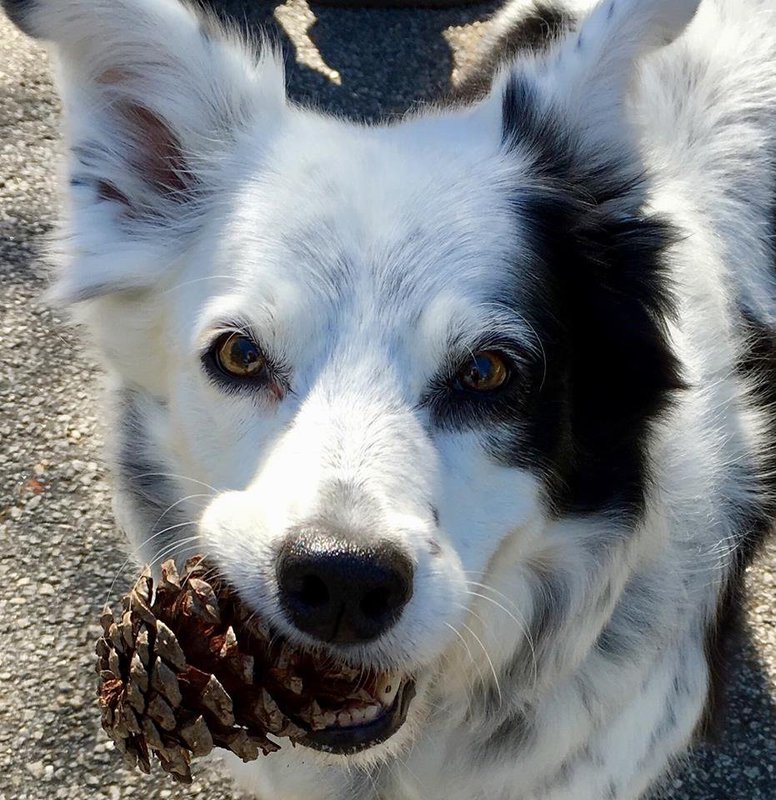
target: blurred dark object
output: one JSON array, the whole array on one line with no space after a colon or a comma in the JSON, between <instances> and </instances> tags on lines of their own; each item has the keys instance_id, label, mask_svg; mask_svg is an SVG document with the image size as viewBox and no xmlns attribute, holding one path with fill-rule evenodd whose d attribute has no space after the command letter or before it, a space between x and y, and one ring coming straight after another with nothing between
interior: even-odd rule
<instances>
[{"instance_id":1,"label":"blurred dark object","mask_svg":"<svg viewBox=\"0 0 776 800\"><path fill-rule=\"evenodd\" d=\"M308 0L313 5L321 5L334 7L374 9L382 8L427 9L441 9L461 6L476 5L484 0Z\"/></svg>"},{"instance_id":2,"label":"blurred dark object","mask_svg":"<svg viewBox=\"0 0 776 800\"><path fill-rule=\"evenodd\" d=\"M376 122L393 118L410 108L437 101L447 96L453 87L450 79L457 64L450 32L457 31L456 48L472 49L480 34L472 24L485 21L504 5L505 0L478 2L459 0L331 0L300 2L296 0L200 0L222 17L250 32L263 29L283 53L289 94L294 101L349 118Z\"/></svg>"}]
</instances>

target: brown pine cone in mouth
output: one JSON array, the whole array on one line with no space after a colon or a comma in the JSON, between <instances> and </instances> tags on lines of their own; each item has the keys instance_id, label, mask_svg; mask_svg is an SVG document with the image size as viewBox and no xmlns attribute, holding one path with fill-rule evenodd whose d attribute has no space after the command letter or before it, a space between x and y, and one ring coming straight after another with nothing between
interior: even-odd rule
<instances>
[{"instance_id":1,"label":"brown pine cone in mouth","mask_svg":"<svg viewBox=\"0 0 776 800\"><path fill-rule=\"evenodd\" d=\"M190 761L221 747L249 762L280 748L266 734L333 751L343 736L379 726L380 717L389 722L387 708L406 713L406 705L397 696L401 680L383 673L359 670L320 654L294 649L255 618L200 555L188 560L180 576L173 560L163 563L158 587L147 568L122 602L122 613L116 617L107 607L100 618L104 634L97 642L98 694L103 726L129 764L149 773L152 753L177 782L191 783Z\"/></svg>"}]
</instances>

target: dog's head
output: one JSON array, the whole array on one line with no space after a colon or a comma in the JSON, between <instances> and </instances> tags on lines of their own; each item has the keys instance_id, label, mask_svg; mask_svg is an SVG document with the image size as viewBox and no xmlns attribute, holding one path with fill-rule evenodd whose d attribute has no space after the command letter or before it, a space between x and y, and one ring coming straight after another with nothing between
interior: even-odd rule
<instances>
[{"instance_id":1,"label":"dog's head","mask_svg":"<svg viewBox=\"0 0 776 800\"><path fill-rule=\"evenodd\" d=\"M478 104L430 111L390 126L367 127L321 116L286 102L281 69L269 54L256 57L235 38L174 0L5 0L6 8L26 31L55 43L69 147L69 208L62 240L67 260L55 291L70 301L81 301L118 383L118 516L149 560L205 552L215 560L249 605L292 643L323 648L375 672L365 706L334 710L314 744L339 753L356 750L391 736L401 725L414 687L422 698L459 637L471 646L477 667L485 650L490 669L517 672L530 637L537 657L554 645L563 649L546 667L568 665L581 648L572 617L596 599L604 617L618 581L595 586L598 570L610 574L616 548L641 512L649 476L648 434L679 380L663 325L671 307L661 264L671 231L647 212L643 174L624 109L638 56L679 34L698 2L611 0L547 54L522 58Z\"/></svg>"}]
</instances>

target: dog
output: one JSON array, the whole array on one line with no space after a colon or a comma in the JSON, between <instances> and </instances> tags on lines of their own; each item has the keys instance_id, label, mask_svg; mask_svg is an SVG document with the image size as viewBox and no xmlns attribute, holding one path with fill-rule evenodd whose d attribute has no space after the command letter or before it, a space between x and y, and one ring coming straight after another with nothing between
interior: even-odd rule
<instances>
[{"instance_id":1,"label":"dog","mask_svg":"<svg viewBox=\"0 0 776 800\"><path fill-rule=\"evenodd\" d=\"M53 44L66 124L68 190L55 297L80 309L110 370L116 517L143 560L208 554L247 604L293 647L318 649L372 674L381 694L358 708L336 709L306 747L287 747L255 763L231 765L240 783L257 797L287 800L635 800L646 794L711 722L718 692L725 631L748 560L771 528L776 500L776 272L774 265L776 38L775 0L624 0L510 5L499 18L481 68L459 97L391 124L368 126L336 119L289 103L278 58L178 0L1 0L23 31Z\"/></svg>"}]
</instances>

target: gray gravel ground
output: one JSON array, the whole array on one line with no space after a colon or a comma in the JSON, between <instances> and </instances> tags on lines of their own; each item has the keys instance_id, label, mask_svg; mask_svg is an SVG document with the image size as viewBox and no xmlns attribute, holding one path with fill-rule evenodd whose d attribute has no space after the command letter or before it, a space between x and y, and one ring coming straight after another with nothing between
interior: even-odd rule
<instances>
[{"instance_id":1,"label":"gray gravel ground","mask_svg":"<svg viewBox=\"0 0 776 800\"><path fill-rule=\"evenodd\" d=\"M214 800L238 800L224 777L198 769L195 786L182 791L158 773L149 778L125 770L100 730L94 702L93 643L99 630L94 622L113 578L118 575L117 595L128 587L131 570L122 567L124 546L111 521L108 484L100 454L102 422L97 396L100 378L74 328L40 300L47 279L37 258L56 213L56 164L58 111L43 53L0 18L0 430L0 800L89 800L93 798L184 798L194 794ZM284 5L256 2L247 14L242 3L225 3L245 21L275 25L286 50L293 95L339 112L375 117L432 97L447 87L497 2L451 11L341 11L290 0ZM772 601L776 587L776 547L750 570L751 599L735 662L730 721L719 745L699 748L689 764L677 769L665 786L670 800L774 800L776 796L776 631Z\"/></svg>"}]
</instances>

